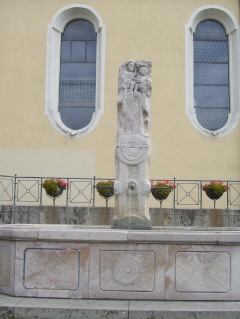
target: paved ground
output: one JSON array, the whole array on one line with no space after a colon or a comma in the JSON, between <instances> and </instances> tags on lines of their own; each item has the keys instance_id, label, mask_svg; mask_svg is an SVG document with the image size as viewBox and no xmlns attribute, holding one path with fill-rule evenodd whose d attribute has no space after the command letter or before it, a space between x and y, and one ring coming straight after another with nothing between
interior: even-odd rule
<instances>
[{"instance_id":1,"label":"paved ground","mask_svg":"<svg viewBox=\"0 0 240 319\"><path fill-rule=\"evenodd\" d=\"M240 302L217 302L205 301L201 302L197 301L150 301L106 300L90 300L68 299L27 298L15 297L0 294L0 319L89 319L240 319Z\"/></svg>"}]
</instances>

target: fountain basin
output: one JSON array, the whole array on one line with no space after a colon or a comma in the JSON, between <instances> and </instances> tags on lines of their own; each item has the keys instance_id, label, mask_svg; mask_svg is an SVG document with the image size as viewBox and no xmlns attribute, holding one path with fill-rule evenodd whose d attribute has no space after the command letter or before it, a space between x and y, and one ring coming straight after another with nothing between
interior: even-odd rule
<instances>
[{"instance_id":1,"label":"fountain basin","mask_svg":"<svg viewBox=\"0 0 240 319\"><path fill-rule=\"evenodd\" d=\"M239 228L203 227L155 227L151 230L113 230L108 226L50 225L13 224L0 226L0 292L14 296L97 299L169 300L240 300L240 232Z\"/></svg>"}]
</instances>

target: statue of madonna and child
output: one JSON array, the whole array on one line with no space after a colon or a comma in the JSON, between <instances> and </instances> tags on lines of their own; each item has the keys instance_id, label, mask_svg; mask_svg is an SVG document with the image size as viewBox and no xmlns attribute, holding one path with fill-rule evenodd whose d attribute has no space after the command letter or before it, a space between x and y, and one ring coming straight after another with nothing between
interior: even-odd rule
<instances>
[{"instance_id":1,"label":"statue of madonna and child","mask_svg":"<svg viewBox=\"0 0 240 319\"><path fill-rule=\"evenodd\" d=\"M151 188L148 178L148 173L150 149L150 137L149 133L150 121L151 95L152 86L151 77L151 63L146 61L135 61L129 60L120 67L119 72L118 101L118 127L116 149L116 177L114 185L115 199L115 214L112 228L150 229L148 199Z\"/></svg>"},{"instance_id":2,"label":"statue of madonna and child","mask_svg":"<svg viewBox=\"0 0 240 319\"><path fill-rule=\"evenodd\" d=\"M137 133L148 134L149 132L150 120L151 88L152 90L151 77L151 66L150 62L140 61L133 62L135 61L130 60L120 67L119 74L119 83L118 106L118 114L119 118L118 125L119 130L130 133Z\"/></svg>"}]
</instances>

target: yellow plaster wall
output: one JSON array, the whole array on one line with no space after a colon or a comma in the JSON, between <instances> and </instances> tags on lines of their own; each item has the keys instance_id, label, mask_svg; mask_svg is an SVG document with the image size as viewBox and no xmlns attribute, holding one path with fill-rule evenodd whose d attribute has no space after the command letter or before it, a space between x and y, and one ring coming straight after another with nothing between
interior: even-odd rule
<instances>
[{"instance_id":1,"label":"yellow plaster wall","mask_svg":"<svg viewBox=\"0 0 240 319\"><path fill-rule=\"evenodd\" d=\"M78 177L105 177L114 178L115 172L114 154L116 141L117 117L118 69L127 59L152 61L152 115L151 132L152 146L150 172L150 178L155 179L159 178L168 179L175 177L179 179L217 179L240 180L240 148L239 144L240 128L239 124L227 137L211 138L203 135L196 131L186 114L185 99L185 25L193 11L204 5L213 4L211 0L86 0L83 3L89 5L99 12L106 26L105 105L105 112L96 128L88 135L76 139L63 136L53 128L44 112L47 32L47 27L55 13L61 8L75 2L64 0L1 0L0 21L0 70L0 100L1 104L0 129L0 148L1 164L0 174L37 175L55 175ZM224 6L239 19L239 0L215 0L214 5Z\"/></svg>"}]
</instances>

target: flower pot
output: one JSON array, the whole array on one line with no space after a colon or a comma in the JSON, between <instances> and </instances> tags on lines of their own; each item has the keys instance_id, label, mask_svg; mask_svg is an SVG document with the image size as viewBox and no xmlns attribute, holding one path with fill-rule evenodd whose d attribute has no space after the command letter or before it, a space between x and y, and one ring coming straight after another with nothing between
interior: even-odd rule
<instances>
[{"instance_id":1,"label":"flower pot","mask_svg":"<svg viewBox=\"0 0 240 319\"><path fill-rule=\"evenodd\" d=\"M151 192L155 199L161 201L167 199L168 195L169 197L170 192L167 194L161 194L157 192L155 191L157 190L151 189Z\"/></svg>"},{"instance_id":2,"label":"flower pot","mask_svg":"<svg viewBox=\"0 0 240 319\"><path fill-rule=\"evenodd\" d=\"M50 197L54 198L62 195L63 191L63 189L62 188L58 188L57 193L54 195L49 195L47 191L46 189L46 192L49 197Z\"/></svg>"},{"instance_id":3,"label":"flower pot","mask_svg":"<svg viewBox=\"0 0 240 319\"><path fill-rule=\"evenodd\" d=\"M212 190L206 190L206 194L210 199L215 200L219 199L223 194L224 193L218 194L217 194Z\"/></svg>"},{"instance_id":4,"label":"flower pot","mask_svg":"<svg viewBox=\"0 0 240 319\"><path fill-rule=\"evenodd\" d=\"M56 196L55 194L54 197L58 197L58 196L62 195L63 191L63 189L62 188L58 188Z\"/></svg>"},{"instance_id":5,"label":"flower pot","mask_svg":"<svg viewBox=\"0 0 240 319\"><path fill-rule=\"evenodd\" d=\"M100 190L103 189L99 187L99 189L97 186L98 191L100 196L105 198L106 199L110 198L110 197L114 196L114 187L110 187L108 188L109 192L110 193L107 193Z\"/></svg>"}]
</instances>

